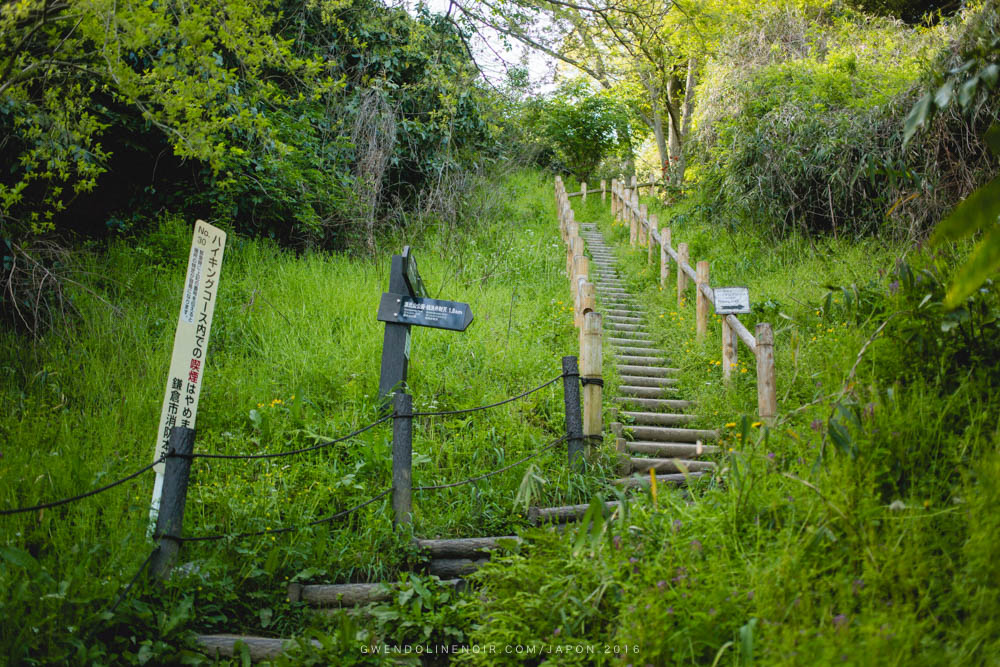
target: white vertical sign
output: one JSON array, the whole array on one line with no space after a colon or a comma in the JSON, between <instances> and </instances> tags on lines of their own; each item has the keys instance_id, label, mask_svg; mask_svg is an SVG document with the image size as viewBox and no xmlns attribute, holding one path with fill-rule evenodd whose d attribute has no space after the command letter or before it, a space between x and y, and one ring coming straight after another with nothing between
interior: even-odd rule
<instances>
[{"instance_id":1,"label":"white vertical sign","mask_svg":"<svg viewBox=\"0 0 1000 667\"><path fill-rule=\"evenodd\" d=\"M218 287L226 238L225 232L199 219L195 225L169 373L160 418L153 458L157 460L167 453L171 429L176 425L194 429L204 370L204 364ZM150 531L155 525L161 498L165 463L161 462L153 468L156 474L150 512Z\"/></svg>"}]
</instances>

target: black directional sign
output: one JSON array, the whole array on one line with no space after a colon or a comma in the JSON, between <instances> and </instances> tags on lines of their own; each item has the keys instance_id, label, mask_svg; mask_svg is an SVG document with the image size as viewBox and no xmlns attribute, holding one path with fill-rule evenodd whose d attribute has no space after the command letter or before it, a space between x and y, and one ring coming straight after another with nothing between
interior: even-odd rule
<instances>
[{"instance_id":1,"label":"black directional sign","mask_svg":"<svg viewBox=\"0 0 1000 667\"><path fill-rule=\"evenodd\" d=\"M379 396L385 410L391 409L390 395L399 388L405 389L410 355L411 326L423 326L460 331L464 331L474 319L470 306L464 303L427 298L427 291L417 269L417 263L407 245L401 255L392 256L389 280L389 292L383 294L378 308L377 320L386 322L380 373Z\"/></svg>"},{"instance_id":2,"label":"black directional sign","mask_svg":"<svg viewBox=\"0 0 1000 667\"><path fill-rule=\"evenodd\" d=\"M469 304L459 302L416 297L391 293L383 293L377 318L380 321L460 331L464 331L474 319Z\"/></svg>"}]
</instances>

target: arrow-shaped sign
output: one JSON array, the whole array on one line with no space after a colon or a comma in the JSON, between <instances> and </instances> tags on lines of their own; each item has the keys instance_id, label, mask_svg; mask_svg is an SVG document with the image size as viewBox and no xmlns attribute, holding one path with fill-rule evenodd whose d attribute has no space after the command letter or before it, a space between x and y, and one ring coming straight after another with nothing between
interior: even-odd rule
<instances>
[{"instance_id":1,"label":"arrow-shaped sign","mask_svg":"<svg viewBox=\"0 0 1000 667\"><path fill-rule=\"evenodd\" d=\"M416 297L388 292L383 293L377 315L379 321L460 331L465 331L474 318L468 303Z\"/></svg>"}]
</instances>

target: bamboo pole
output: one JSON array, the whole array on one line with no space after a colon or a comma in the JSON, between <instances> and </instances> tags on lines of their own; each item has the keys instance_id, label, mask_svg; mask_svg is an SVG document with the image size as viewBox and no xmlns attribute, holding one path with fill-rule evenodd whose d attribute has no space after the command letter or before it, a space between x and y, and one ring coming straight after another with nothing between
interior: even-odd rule
<instances>
[{"instance_id":1,"label":"bamboo pole","mask_svg":"<svg viewBox=\"0 0 1000 667\"><path fill-rule=\"evenodd\" d=\"M592 444L600 439L603 431L602 402L602 314L588 311L584 317L584 321L580 336L580 370L583 381L583 437L588 440L588 452ZM598 382L587 382L592 379Z\"/></svg>"},{"instance_id":2,"label":"bamboo pole","mask_svg":"<svg viewBox=\"0 0 1000 667\"><path fill-rule=\"evenodd\" d=\"M696 336L698 341L704 340L707 330L709 309L708 307L709 303L707 298L702 289L702 285L708 285L709 279L709 262L705 260L697 262L696 295Z\"/></svg>"},{"instance_id":3,"label":"bamboo pole","mask_svg":"<svg viewBox=\"0 0 1000 667\"><path fill-rule=\"evenodd\" d=\"M610 202L613 219L617 221L618 206L617 197L617 190L618 184L617 179L612 179L611 183Z\"/></svg>"},{"instance_id":4,"label":"bamboo pole","mask_svg":"<svg viewBox=\"0 0 1000 667\"><path fill-rule=\"evenodd\" d=\"M683 304L685 291L687 287L688 278L685 272L682 268L684 264L688 263L688 243L679 243L677 251L678 274L677 279L677 293L678 305L680 308Z\"/></svg>"},{"instance_id":5,"label":"bamboo pole","mask_svg":"<svg viewBox=\"0 0 1000 667\"><path fill-rule=\"evenodd\" d=\"M730 381L733 369L738 361L738 340L735 332L730 325L728 319L723 316L722 321L722 355L723 377L724 381Z\"/></svg>"},{"instance_id":6,"label":"bamboo pole","mask_svg":"<svg viewBox=\"0 0 1000 667\"><path fill-rule=\"evenodd\" d=\"M600 183L601 191L601 195L602 205L606 200L606 179L601 179Z\"/></svg>"},{"instance_id":7,"label":"bamboo pole","mask_svg":"<svg viewBox=\"0 0 1000 667\"><path fill-rule=\"evenodd\" d=\"M581 203L584 204L586 203L587 191L587 184L585 181L581 183Z\"/></svg>"},{"instance_id":8,"label":"bamboo pole","mask_svg":"<svg viewBox=\"0 0 1000 667\"><path fill-rule=\"evenodd\" d=\"M658 219L656 215L649 215L649 225L647 241L648 251L648 263L651 264L654 262L654 247L655 243L654 234L656 234L658 230Z\"/></svg>"},{"instance_id":9,"label":"bamboo pole","mask_svg":"<svg viewBox=\"0 0 1000 667\"><path fill-rule=\"evenodd\" d=\"M758 323L755 331L757 368L758 410L760 418L764 420L769 420L775 418L777 412L776 395L776 384L773 345L773 333L770 323Z\"/></svg>"}]
</instances>

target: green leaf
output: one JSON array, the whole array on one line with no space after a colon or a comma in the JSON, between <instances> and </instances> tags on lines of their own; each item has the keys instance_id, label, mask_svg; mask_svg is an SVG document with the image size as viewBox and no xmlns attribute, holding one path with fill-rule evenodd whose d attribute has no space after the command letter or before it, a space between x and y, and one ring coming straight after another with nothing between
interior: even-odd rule
<instances>
[{"instance_id":1,"label":"green leaf","mask_svg":"<svg viewBox=\"0 0 1000 667\"><path fill-rule=\"evenodd\" d=\"M959 239L981 230L989 228L995 225L1000 215L1000 177L997 177L971 194L956 207L949 216L938 224L930 240L931 245Z\"/></svg>"},{"instance_id":2,"label":"green leaf","mask_svg":"<svg viewBox=\"0 0 1000 667\"><path fill-rule=\"evenodd\" d=\"M978 88L979 80L978 76L973 76L962 84L959 90L958 100L963 109L967 107L970 101L973 99Z\"/></svg>"},{"instance_id":3,"label":"green leaf","mask_svg":"<svg viewBox=\"0 0 1000 667\"><path fill-rule=\"evenodd\" d=\"M954 80L950 79L941 85L935 93L934 98L935 106L943 110L950 104L954 96Z\"/></svg>"},{"instance_id":4,"label":"green leaf","mask_svg":"<svg viewBox=\"0 0 1000 667\"><path fill-rule=\"evenodd\" d=\"M908 143L918 128L923 127L931 110L932 98L931 94L927 93L916 102L909 113L904 123L904 133L903 140L904 146Z\"/></svg>"},{"instance_id":5,"label":"green leaf","mask_svg":"<svg viewBox=\"0 0 1000 667\"><path fill-rule=\"evenodd\" d=\"M1000 157L1000 125L994 123L987 131L984 135L984 141L987 145L995 157Z\"/></svg>"},{"instance_id":6,"label":"green leaf","mask_svg":"<svg viewBox=\"0 0 1000 667\"><path fill-rule=\"evenodd\" d=\"M988 66L984 67L979 74L979 76L990 88L994 87L998 79L998 74L1000 74L1000 67L996 64L989 64Z\"/></svg>"},{"instance_id":7,"label":"green leaf","mask_svg":"<svg viewBox=\"0 0 1000 667\"><path fill-rule=\"evenodd\" d=\"M946 308L951 309L957 306L983 284L987 279L1000 270L1000 226L994 225L976 247L972 255L965 264L960 267L947 293L944 304Z\"/></svg>"},{"instance_id":8,"label":"green leaf","mask_svg":"<svg viewBox=\"0 0 1000 667\"><path fill-rule=\"evenodd\" d=\"M38 568L38 563L28 552L14 547L4 547L0 546L0 559L1 559L26 570L33 570Z\"/></svg>"}]
</instances>

